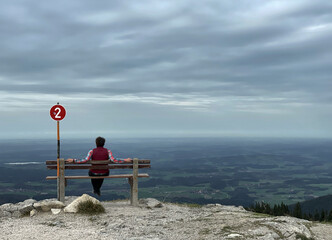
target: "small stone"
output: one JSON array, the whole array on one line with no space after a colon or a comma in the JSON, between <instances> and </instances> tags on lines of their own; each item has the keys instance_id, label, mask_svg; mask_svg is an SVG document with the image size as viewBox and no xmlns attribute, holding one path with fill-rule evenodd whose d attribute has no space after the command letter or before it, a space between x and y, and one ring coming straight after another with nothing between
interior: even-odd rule
<instances>
[{"instance_id":1,"label":"small stone","mask_svg":"<svg viewBox=\"0 0 332 240\"><path fill-rule=\"evenodd\" d=\"M216 204L208 204L204 206L207 208L211 208L216 207Z\"/></svg>"},{"instance_id":2,"label":"small stone","mask_svg":"<svg viewBox=\"0 0 332 240\"><path fill-rule=\"evenodd\" d=\"M52 214L56 215L60 213L61 211L61 209L56 209L52 208L51 210Z\"/></svg>"},{"instance_id":3,"label":"small stone","mask_svg":"<svg viewBox=\"0 0 332 240\"><path fill-rule=\"evenodd\" d=\"M242 206L238 206L239 210L244 211L246 211L244 207Z\"/></svg>"},{"instance_id":4,"label":"small stone","mask_svg":"<svg viewBox=\"0 0 332 240\"><path fill-rule=\"evenodd\" d=\"M152 209L153 208L159 208L163 207L163 204L157 200L153 198L147 198L145 199L141 199L140 198L139 203L145 205L145 207Z\"/></svg>"},{"instance_id":5,"label":"small stone","mask_svg":"<svg viewBox=\"0 0 332 240\"><path fill-rule=\"evenodd\" d=\"M30 217L32 217L36 215L37 214L37 210L34 209L30 211Z\"/></svg>"},{"instance_id":6,"label":"small stone","mask_svg":"<svg viewBox=\"0 0 332 240\"><path fill-rule=\"evenodd\" d=\"M230 238L233 238L242 237L242 235L234 233L232 234L230 234L226 237Z\"/></svg>"}]
</instances>

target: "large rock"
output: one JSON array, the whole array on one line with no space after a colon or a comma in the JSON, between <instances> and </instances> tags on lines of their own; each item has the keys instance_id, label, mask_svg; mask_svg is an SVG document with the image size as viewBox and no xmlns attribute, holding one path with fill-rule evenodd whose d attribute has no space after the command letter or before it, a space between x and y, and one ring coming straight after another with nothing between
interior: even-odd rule
<instances>
[{"instance_id":1,"label":"large rock","mask_svg":"<svg viewBox=\"0 0 332 240\"><path fill-rule=\"evenodd\" d=\"M51 211L52 207L54 209L60 209L65 207L64 203L61 202L57 200L53 199L47 199L39 202L34 203L33 207L38 211L41 211L46 212Z\"/></svg>"},{"instance_id":2,"label":"large rock","mask_svg":"<svg viewBox=\"0 0 332 240\"><path fill-rule=\"evenodd\" d=\"M32 199L28 199L24 201L17 204L18 208L18 210L22 216L25 215L29 215L30 211L34 209L33 205L37 202L36 200Z\"/></svg>"},{"instance_id":3,"label":"large rock","mask_svg":"<svg viewBox=\"0 0 332 240\"><path fill-rule=\"evenodd\" d=\"M33 208L33 204L37 201L33 199L27 199L26 201L20 202L16 204L10 203L4 204L0 206L0 217L19 217L23 216L28 215Z\"/></svg>"},{"instance_id":4,"label":"large rock","mask_svg":"<svg viewBox=\"0 0 332 240\"><path fill-rule=\"evenodd\" d=\"M273 218L272 217L273 221L267 221L261 225L264 225L268 227L268 229L274 229L276 233L277 232L279 233L287 239L288 239L297 234L300 234L304 236L308 239L312 238L311 237L311 233L306 224L309 224L310 222L306 220L289 217L282 216Z\"/></svg>"},{"instance_id":5,"label":"large rock","mask_svg":"<svg viewBox=\"0 0 332 240\"><path fill-rule=\"evenodd\" d=\"M146 207L151 209L154 208L161 208L163 206L162 203L157 200L153 198L147 198L145 199L141 199L139 200L139 204L140 204Z\"/></svg>"},{"instance_id":6,"label":"large rock","mask_svg":"<svg viewBox=\"0 0 332 240\"><path fill-rule=\"evenodd\" d=\"M0 206L0 217L11 217L14 210L15 210L13 206L13 204L9 203L5 204L4 204Z\"/></svg>"},{"instance_id":7,"label":"large rock","mask_svg":"<svg viewBox=\"0 0 332 240\"><path fill-rule=\"evenodd\" d=\"M77 213L78 209L78 205L83 202L91 201L95 204L99 204L101 205L100 201L95 198L92 197L86 194L84 194L80 197L79 197L76 199L74 201L64 208L64 212L69 213Z\"/></svg>"}]
</instances>

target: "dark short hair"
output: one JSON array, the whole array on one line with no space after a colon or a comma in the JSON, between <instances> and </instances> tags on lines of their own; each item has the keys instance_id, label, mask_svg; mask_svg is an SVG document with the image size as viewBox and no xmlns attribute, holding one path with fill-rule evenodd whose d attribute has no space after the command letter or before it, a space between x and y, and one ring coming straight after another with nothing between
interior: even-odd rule
<instances>
[{"instance_id":1,"label":"dark short hair","mask_svg":"<svg viewBox=\"0 0 332 240\"><path fill-rule=\"evenodd\" d=\"M99 137L96 138L96 146L99 147L103 147L105 143L105 138L99 136Z\"/></svg>"}]
</instances>

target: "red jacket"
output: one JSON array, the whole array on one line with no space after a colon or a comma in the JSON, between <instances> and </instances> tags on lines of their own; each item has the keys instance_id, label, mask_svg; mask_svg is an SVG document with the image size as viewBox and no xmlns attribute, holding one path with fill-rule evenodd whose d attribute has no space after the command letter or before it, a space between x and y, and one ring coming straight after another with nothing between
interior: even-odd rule
<instances>
[{"instance_id":1,"label":"red jacket","mask_svg":"<svg viewBox=\"0 0 332 240\"><path fill-rule=\"evenodd\" d=\"M74 159L74 162L77 163L84 163L90 160L95 161L109 160L114 163L122 163L125 161L122 159L117 159L113 157L111 150L109 150L103 147L98 147L94 149L89 151L85 159ZM110 171L107 169L91 169L91 172L96 173L107 173ZM103 166L104 164L100 165L98 166Z\"/></svg>"},{"instance_id":2,"label":"red jacket","mask_svg":"<svg viewBox=\"0 0 332 240\"><path fill-rule=\"evenodd\" d=\"M91 158L92 162L95 161L104 161L109 159L109 154L108 149L107 149L103 147L98 147L94 149L93 150ZM91 169L92 174L93 173L104 174L109 172L109 171L108 167L107 169ZM98 164L98 166L108 166L108 164Z\"/></svg>"}]
</instances>

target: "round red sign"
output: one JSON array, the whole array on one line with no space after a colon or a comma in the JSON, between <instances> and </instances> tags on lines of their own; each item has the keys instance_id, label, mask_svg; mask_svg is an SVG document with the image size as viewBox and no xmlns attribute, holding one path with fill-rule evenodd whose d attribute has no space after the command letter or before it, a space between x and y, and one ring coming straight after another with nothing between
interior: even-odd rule
<instances>
[{"instance_id":1,"label":"round red sign","mask_svg":"<svg viewBox=\"0 0 332 240\"><path fill-rule=\"evenodd\" d=\"M65 108L63 106L59 105L54 105L50 110L50 114L51 118L57 121L60 121L65 118L66 112Z\"/></svg>"}]
</instances>

